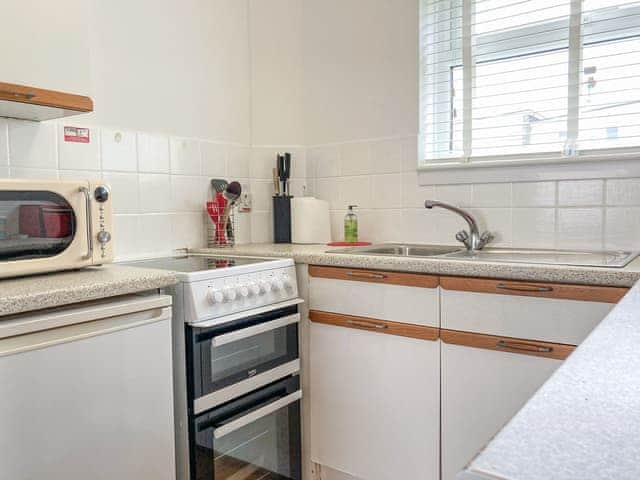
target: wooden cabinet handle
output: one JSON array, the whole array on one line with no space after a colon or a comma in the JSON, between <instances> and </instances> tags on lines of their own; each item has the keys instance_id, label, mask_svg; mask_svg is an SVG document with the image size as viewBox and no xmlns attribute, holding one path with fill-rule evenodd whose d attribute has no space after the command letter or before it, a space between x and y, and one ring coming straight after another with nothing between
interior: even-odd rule
<instances>
[{"instance_id":1,"label":"wooden cabinet handle","mask_svg":"<svg viewBox=\"0 0 640 480\"><path fill-rule=\"evenodd\" d=\"M516 284L497 283L496 288L504 290L523 292L553 292L553 287L547 286L528 285L524 284L520 285Z\"/></svg>"},{"instance_id":2,"label":"wooden cabinet handle","mask_svg":"<svg viewBox=\"0 0 640 480\"><path fill-rule=\"evenodd\" d=\"M353 320L349 319L348 321L347 319L347 324L352 325L358 327L373 329L377 329L381 330L388 329L388 325L387 324L379 323L371 323L363 321Z\"/></svg>"},{"instance_id":3,"label":"wooden cabinet handle","mask_svg":"<svg viewBox=\"0 0 640 480\"><path fill-rule=\"evenodd\" d=\"M361 272L348 271L346 274L350 277L360 278L375 279L384 279L388 277L384 274L379 273Z\"/></svg>"},{"instance_id":4,"label":"wooden cabinet handle","mask_svg":"<svg viewBox=\"0 0 640 480\"><path fill-rule=\"evenodd\" d=\"M15 97L22 97L28 100L29 100L33 99L36 95L34 93L28 92L22 92L6 90L0 90L0 95L7 95Z\"/></svg>"},{"instance_id":5,"label":"wooden cabinet handle","mask_svg":"<svg viewBox=\"0 0 640 480\"><path fill-rule=\"evenodd\" d=\"M499 340L496 344L497 347L502 348L506 348L510 349L527 351L532 352L545 353L549 353L553 351L553 347L531 344L527 343Z\"/></svg>"}]
</instances>

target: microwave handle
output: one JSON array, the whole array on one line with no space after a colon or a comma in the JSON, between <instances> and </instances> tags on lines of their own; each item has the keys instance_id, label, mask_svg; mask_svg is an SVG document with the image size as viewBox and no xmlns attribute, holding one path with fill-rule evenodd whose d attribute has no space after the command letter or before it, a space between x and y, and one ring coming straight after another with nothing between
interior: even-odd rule
<instances>
[{"instance_id":1,"label":"microwave handle","mask_svg":"<svg viewBox=\"0 0 640 480\"><path fill-rule=\"evenodd\" d=\"M287 326L300 321L300 314L295 314L283 317L267 322L250 327L234 331L214 337L211 341L213 347L218 347L224 345L270 331Z\"/></svg>"},{"instance_id":2,"label":"microwave handle","mask_svg":"<svg viewBox=\"0 0 640 480\"><path fill-rule=\"evenodd\" d=\"M86 217L87 226L86 231L88 245L88 249L87 254L82 257L86 260L93 257L94 244L93 246L93 227L92 214L91 197L91 193L89 189L85 187L81 187L80 190L84 195L85 199Z\"/></svg>"},{"instance_id":3,"label":"microwave handle","mask_svg":"<svg viewBox=\"0 0 640 480\"><path fill-rule=\"evenodd\" d=\"M274 412L289 405L301 399L302 395L301 389L297 391L255 410L239 418L214 429L213 433L215 439L219 439Z\"/></svg>"}]
</instances>

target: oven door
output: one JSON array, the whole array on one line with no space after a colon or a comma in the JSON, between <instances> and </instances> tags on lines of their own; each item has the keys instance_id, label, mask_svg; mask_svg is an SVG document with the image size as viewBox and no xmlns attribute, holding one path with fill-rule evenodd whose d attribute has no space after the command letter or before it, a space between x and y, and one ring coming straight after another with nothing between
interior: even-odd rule
<instances>
[{"instance_id":1,"label":"oven door","mask_svg":"<svg viewBox=\"0 0 640 480\"><path fill-rule=\"evenodd\" d=\"M193 412L197 414L293 373L299 371L298 326L300 318L296 304L206 328L187 326L187 331L188 365L189 404L193 406Z\"/></svg>"},{"instance_id":2,"label":"oven door","mask_svg":"<svg viewBox=\"0 0 640 480\"><path fill-rule=\"evenodd\" d=\"M301 394L298 376L293 376L276 382L196 417L191 424L191 480L301 480L301 443L300 404Z\"/></svg>"}]
</instances>

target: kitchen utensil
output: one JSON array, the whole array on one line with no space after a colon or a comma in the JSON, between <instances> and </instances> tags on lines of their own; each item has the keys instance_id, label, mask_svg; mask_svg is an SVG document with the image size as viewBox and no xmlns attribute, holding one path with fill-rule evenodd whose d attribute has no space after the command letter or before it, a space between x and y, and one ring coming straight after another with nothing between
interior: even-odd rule
<instances>
[{"instance_id":1,"label":"kitchen utensil","mask_svg":"<svg viewBox=\"0 0 640 480\"><path fill-rule=\"evenodd\" d=\"M272 171L274 189L275 195L279 196L281 192L280 193L280 188L278 172L277 168L273 168Z\"/></svg>"},{"instance_id":2,"label":"kitchen utensil","mask_svg":"<svg viewBox=\"0 0 640 480\"><path fill-rule=\"evenodd\" d=\"M226 204L223 210L222 219L221 243L226 244L229 237L225 237L228 227L231 209L235 203L240 198L242 191L241 183L234 181L228 184L222 195L226 201Z\"/></svg>"},{"instance_id":3,"label":"kitchen utensil","mask_svg":"<svg viewBox=\"0 0 640 480\"><path fill-rule=\"evenodd\" d=\"M282 189L279 189L281 195L286 195L286 188L285 165L285 158L284 154L277 154L277 166L278 176L279 180L282 185Z\"/></svg>"},{"instance_id":4,"label":"kitchen utensil","mask_svg":"<svg viewBox=\"0 0 640 480\"><path fill-rule=\"evenodd\" d=\"M291 155L289 152L285 152L284 157L284 179L285 177L284 184L284 193L286 196L290 196L290 187L289 183L291 172Z\"/></svg>"},{"instance_id":5,"label":"kitchen utensil","mask_svg":"<svg viewBox=\"0 0 640 480\"><path fill-rule=\"evenodd\" d=\"M212 187L214 192L216 193L220 193L224 192L227 187L228 183L226 180L222 179L212 179L211 182Z\"/></svg>"}]
</instances>

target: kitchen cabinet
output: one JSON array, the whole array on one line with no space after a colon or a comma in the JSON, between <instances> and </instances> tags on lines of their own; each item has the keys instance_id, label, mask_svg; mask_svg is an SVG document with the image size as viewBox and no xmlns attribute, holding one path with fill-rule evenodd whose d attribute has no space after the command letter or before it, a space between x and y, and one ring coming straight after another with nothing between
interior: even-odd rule
<instances>
[{"instance_id":1,"label":"kitchen cabinet","mask_svg":"<svg viewBox=\"0 0 640 480\"><path fill-rule=\"evenodd\" d=\"M625 288L444 276L318 266L309 266L310 338L311 460L319 464L320 480L386 480L398 478L437 479L452 480L538 389L627 292Z\"/></svg>"},{"instance_id":2,"label":"kitchen cabinet","mask_svg":"<svg viewBox=\"0 0 640 480\"><path fill-rule=\"evenodd\" d=\"M440 343L438 339L438 278L433 276L366 270L311 266L310 271L310 343L311 461L321 465L321 480L340 478L371 480L385 480L399 478L432 480L439 477Z\"/></svg>"},{"instance_id":3,"label":"kitchen cabinet","mask_svg":"<svg viewBox=\"0 0 640 480\"><path fill-rule=\"evenodd\" d=\"M442 432L442 480L452 480L549 377L561 363L606 315L626 292L625 288L573 285L467 278L441 277L440 282L441 287L442 393L441 410Z\"/></svg>"},{"instance_id":4,"label":"kitchen cabinet","mask_svg":"<svg viewBox=\"0 0 640 480\"><path fill-rule=\"evenodd\" d=\"M427 340L382 333L377 328L370 331L320 323L311 311L311 381L310 385L311 407L311 461L364 480L418 479L431 480L439 477L439 396L440 342L436 340L437 332L432 332L432 340Z\"/></svg>"},{"instance_id":5,"label":"kitchen cabinet","mask_svg":"<svg viewBox=\"0 0 640 480\"><path fill-rule=\"evenodd\" d=\"M456 475L511 418L547 379L563 361L557 359L450 344L442 342L442 480L455 480Z\"/></svg>"},{"instance_id":6,"label":"kitchen cabinet","mask_svg":"<svg viewBox=\"0 0 640 480\"><path fill-rule=\"evenodd\" d=\"M2 61L0 67L0 82L84 95L90 95L90 65L88 28L90 3L82 0L58 0L54 2L45 2L38 0L21 0L10 2L4 2L2 8L2 27L0 31L0 43L6 47L2 49Z\"/></svg>"}]
</instances>

